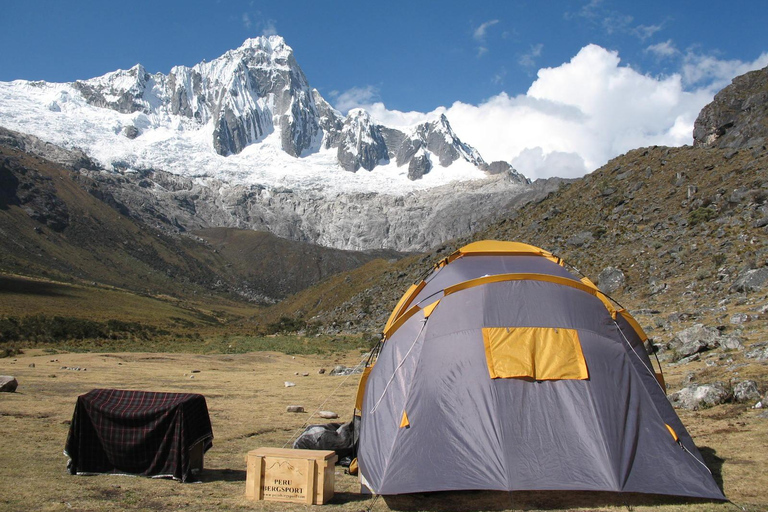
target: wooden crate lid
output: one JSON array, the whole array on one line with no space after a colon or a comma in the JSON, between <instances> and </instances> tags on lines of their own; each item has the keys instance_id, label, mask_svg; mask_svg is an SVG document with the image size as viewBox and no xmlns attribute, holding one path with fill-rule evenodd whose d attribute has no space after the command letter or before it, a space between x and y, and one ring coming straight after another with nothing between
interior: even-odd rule
<instances>
[{"instance_id":1,"label":"wooden crate lid","mask_svg":"<svg viewBox=\"0 0 768 512\"><path fill-rule=\"evenodd\" d=\"M262 447L248 452L249 456L274 457L291 458L306 459L327 460L336 456L335 452L331 450L318 450L298 449L278 448Z\"/></svg>"}]
</instances>

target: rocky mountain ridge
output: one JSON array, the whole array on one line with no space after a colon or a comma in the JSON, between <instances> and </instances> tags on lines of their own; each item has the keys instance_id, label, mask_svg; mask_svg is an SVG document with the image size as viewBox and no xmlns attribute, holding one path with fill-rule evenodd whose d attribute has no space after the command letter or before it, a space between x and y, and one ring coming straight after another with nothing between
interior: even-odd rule
<instances>
[{"instance_id":1,"label":"rocky mountain ridge","mask_svg":"<svg viewBox=\"0 0 768 512\"><path fill-rule=\"evenodd\" d=\"M209 62L202 62L192 67L175 66L167 76L161 73L150 74L140 63L128 70L119 70L93 79L76 81L72 85L90 105L127 114L142 113L150 117L178 116L200 126L210 125L211 142L216 153L223 156L241 153L248 145L259 143L270 134L278 135L281 149L289 155L298 158L316 152L321 148L336 149L338 164L347 171L356 172L361 168L370 171L396 157L397 167L408 166L408 178L415 181L431 170L433 159L445 168L460 158L484 171L487 165L476 151L458 138L443 115L436 121L418 126L410 134L376 124L367 113L355 108L346 117L331 107L310 84L294 57L292 50L280 36L264 36L246 40L243 45ZM123 126L123 133L134 140L154 126ZM61 107L54 100L49 107L54 110Z\"/></svg>"},{"instance_id":2,"label":"rocky mountain ridge","mask_svg":"<svg viewBox=\"0 0 768 512\"><path fill-rule=\"evenodd\" d=\"M140 65L69 84L19 81L0 85L0 125L17 129L3 132L8 143L62 164L90 180L117 210L170 233L217 227L232 227L267 231L288 239L350 250L385 249L420 252L485 225L506 208L546 193L558 180L531 182L505 162L487 163L477 151L457 137L445 115L403 131L378 124L367 112L356 108L343 117L309 85L289 46L278 36L251 39L213 61L173 68L169 74L151 74Z\"/></svg>"},{"instance_id":3,"label":"rocky mountain ridge","mask_svg":"<svg viewBox=\"0 0 768 512\"><path fill-rule=\"evenodd\" d=\"M34 137L0 128L0 142L61 164L76 172L75 179L88 184L98 196L119 212L170 234L217 227L228 227L270 232L283 238L347 250L392 249L406 252L424 250L457 236L465 235L495 219L501 211L545 195L562 181L558 179L540 180L534 183L521 182L504 170L485 179L453 183L428 190L396 195L369 193L333 193L322 190L248 185L233 185L213 180L203 181L158 170L108 172L81 152L67 150Z\"/></svg>"}]
</instances>

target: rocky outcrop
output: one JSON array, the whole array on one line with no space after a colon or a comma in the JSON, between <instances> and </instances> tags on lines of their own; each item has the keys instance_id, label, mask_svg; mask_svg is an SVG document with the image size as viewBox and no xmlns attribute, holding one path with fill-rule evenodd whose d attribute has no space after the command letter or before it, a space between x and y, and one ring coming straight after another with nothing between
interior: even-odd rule
<instances>
[{"instance_id":1,"label":"rocky outcrop","mask_svg":"<svg viewBox=\"0 0 768 512\"><path fill-rule=\"evenodd\" d=\"M120 174L89 171L83 173L83 179L92 180L104 196L108 195L118 204L122 205L135 217L151 225L158 225L169 231L191 230L212 227L233 227L270 232L284 238L314 243L330 247L357 250L387 248L402 251L416 251L425 250L452 238L466 235L490 222L507 209L548 193L557 185L544 180L532 186L515 174L501 174L482 180L454 183L437 188L400 195L369 193L332 193L319 190L288 189L277 187L231 185L213 180L205 182L160 171L131 172Z\"/></svg>"},{"instance_id":2,"label":"rocky outcrop","mask_svg":"<svg viewBox=\"0 0 768 512\"><path fill-rule=\"evenodd\" d=\"M418 126L407 136L396 152L396 161L398 166L404 165L422 153L427 151L436 156L441 166L447 167L460 158L472 163L477 166L483 168L487 165L474 148L460 141L453 131L445 115L441 115L439 119L433 122L425 123Z\"/></svg>"},{"instance_id":3,"label":"rocky outcrop","mask_svg":"<svg viewBox=\"0 0 768 512\"><path fill-rule=\"evenodd\" d=\"M337 154L338 162L346 171L355 172L361 168L370 171L381 163L388 163L388 150L380 129L372 120L367 112L361 109L355 109L350 111L342 127Z\"/></svg>"},{"instance_id":4,"label":"rocky outcrop","mask_svg":"<svg viewBox=\"0 0 768 512\"><path fill-rule=\"evenodd\" d=\"M240 154L249 145L261 143L274 133L284 153L296 158L306 157L323 149L336 149L337 162L345 171L356 172L361 168L370 171L395 159L397 167L406 167L410 180L419 180L436 165L447 167L459 160L464 160L490 174L517 174L507 162L486 163L475 149L460 140L443 114L433 122L422 123L408 133L379 125L362 109L354 109L345 117L324 100L318 91L310 88L308 80L296 61L291 49L279 35L246 40L243 45L209 62L203 62L191 67L175 66L168 75L148 73L141 65L69 84L75 90L60 92L60 101L69 101L69 96L79 94L89 105L134 115L134 122L122 128L123 135L131 141L159 127L175 130L209 129L212 136L210 147L221 156ZM55 99L47 108L64 116L73 115L70 111L64 112ZM121 167L120 158L102 162L106 168ZM130 166L136 166L137 156L126 156Z\"/></svg>"},{"instance_id":5,"label":"rocky outcrop","mask_svg":"<svg viewBox=\"0 0 768 512\"><path fill-rule=\"evenodd\" d=\"M0 145L17 149L59 164L72 170L79 170L81 169L94 170L100 169L100 166L80 150L69 150L57 145L44 141L37 137L30 135L17 132L0 127Z\"/></svg>"},{"instance_id":6,"label":"rocky outcrop","mask_svg":"<svg viewBox=\"0 0 768 512\"><path fill-rule=\"evenodd\" d=\"M4 376L0 375L0 392L15 392L18 386L18 382L16 378L12 376Z\"/></svg>"},{"instance_id":7,"label":"rocky outcrop","mask_svg":"<svg viewBox=\"0 0 768 512\"><path fill-rule=\"evenodd\" d=\"M711 384L692 384L668 396L670 402L674 407L691 410L695 410L712 407L726 402L732 399L733 394L723 382L716 382Z\"/></svg>"},{"instance_id":8,"label":"rocky outcrop","mask_svg":"<svg viewBox=\"0 0 768 512\"><path fill-rule=\"evenodd\" d=\"M0 209L6 209L12 205L20 206L31 218L55 231L61 231L66 228L70 220L69 210L65 202L58 197L56 187L50 178L34 170L26 168L14 159L0 155Z\"/></svg>"},{"instance_id":9,"label":"rocky outcrop","mask_svg":"<svg viewBox=\"0 0 768 512\"><path fill-rule=\"evenodd\" d=\"M768 67L761 70L753 71L735 78L731 84L716 94L714 100L703 109L694 124L694 145L724 148L748 148L765 150L766 143L768 143Z\"/></svg>"}]
</instances>

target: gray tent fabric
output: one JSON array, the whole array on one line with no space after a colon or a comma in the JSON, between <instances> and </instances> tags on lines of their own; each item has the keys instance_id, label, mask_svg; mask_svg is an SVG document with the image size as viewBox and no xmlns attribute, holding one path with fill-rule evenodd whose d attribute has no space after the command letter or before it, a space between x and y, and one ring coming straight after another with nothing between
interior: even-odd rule
<instances>
[{"instance_id":1,"label":"gray tent fabric","mask_svg":"<svg viewBox=\"0 0 768 512\"><path fill-rule=\"evenodd\" d=\"M418 311L389 333L365 386L362 404L358 460L362 482L374 492L383 495L450 490L587 490L664 494L721 500L725 498L656 379L641 336L622 314L612 314L596 293L537 276L551 275L581 283L553 257L517 253L521 244L515 244L506 255L500 249L491 254L468 247L453 260L434 270L408 306L419 309L440 300L428 316ZM575 329L588 371L588 379L535 380L531 378L491 378L482 329L516 327ZM532 276L479 284L446 294L446 287L499 274ZM489 247L505 249L504 242Z\"/></svg>"}]
</instances>

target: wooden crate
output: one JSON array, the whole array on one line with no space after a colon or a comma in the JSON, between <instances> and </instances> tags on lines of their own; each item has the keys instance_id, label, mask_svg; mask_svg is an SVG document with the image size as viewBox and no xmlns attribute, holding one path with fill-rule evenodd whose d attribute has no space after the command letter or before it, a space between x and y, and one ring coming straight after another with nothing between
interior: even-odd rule
<instances>
[{"instance_id":1,"label":"wooden crate","mask_svg":"<svg viewBox=\"0 0 768 512\"><path fill-rule=\"evenodd\" d=\"M246 498L252 500L263 500L323 505L334 496L335 464L338 458L334 451L268 448L260 448L247 453Z\"/></svg>"}]
</instances>

